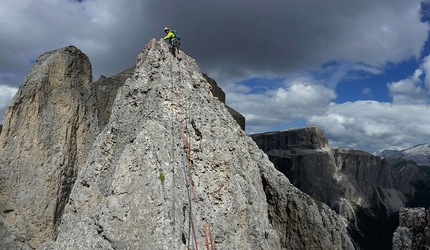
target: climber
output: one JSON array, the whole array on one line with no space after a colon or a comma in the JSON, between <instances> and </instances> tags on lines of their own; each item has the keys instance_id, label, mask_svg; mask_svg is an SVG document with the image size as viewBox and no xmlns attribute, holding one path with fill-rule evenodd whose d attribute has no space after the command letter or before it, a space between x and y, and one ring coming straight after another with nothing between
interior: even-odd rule
<instances>
[{"instance_id":1,"label":"climber","mask_svg":"<svg viewBox=\"0 0 430 250\"><path fill-rule=\"evenodd\" d=\"M172 52L173 53L175 58L178 58L179 61L180 59L178 56L180 44L181 44L180 37L176 32L176 30L171 30L171 29L167 27L166 26L164 30L167 35L162 39L166 40L168 39L170 44L169 48Z\"/></svg>"}]
</instances>

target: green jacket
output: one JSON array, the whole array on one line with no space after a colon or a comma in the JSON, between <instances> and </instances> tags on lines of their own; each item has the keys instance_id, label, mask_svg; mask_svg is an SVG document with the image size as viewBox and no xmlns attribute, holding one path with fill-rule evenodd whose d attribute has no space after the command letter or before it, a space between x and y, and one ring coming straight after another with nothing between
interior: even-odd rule
<instances>
[{"instance_id":1,"label":"green jacket","mask_svg":"<svg viewBox=\"0 0 430 250\"><path fill-rule=\"evenodd\" d=\"M168 31L170 32L164 37L164 40L168 40L166 39L172 40L170 39L175 38L175 36L173 32L172 31Z\"/></svg>"}]
</instances>

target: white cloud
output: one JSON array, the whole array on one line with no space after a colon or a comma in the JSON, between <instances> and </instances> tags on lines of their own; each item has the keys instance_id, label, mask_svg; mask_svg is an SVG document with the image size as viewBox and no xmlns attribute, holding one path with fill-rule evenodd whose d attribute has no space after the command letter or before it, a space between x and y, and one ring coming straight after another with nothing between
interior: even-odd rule
<instances>
[{"instance_id":1,"label":"white cloud","mask_svg":"<svg viewBox=\"0 0 430 250\"><path fill-rule=\"evenodd\" d=\"M374 101L358 101L341 104L331 104L327 112L323 115L319 115L313 116L308 119L309 123L314 124L320 127L328 138L332 138L330 142L332 147L359 148L368 152L379 152L384 149L390 148L396 146L403 148L417 144L417 142L430 139L430 115L430 106L426 105L418 105L408 104L396 105L388 103L382 103Z\"/></svg>"},{"instance_id":2,"label":"white cloud","mask_svg":"<svg viewBox=\"0 0 430 250\"><path fill-rule=\"evenodd\" d=\"M370 88L366 88L362 90L362 93L366 96L372 97L373 96L372 91Z\"/></svg>"},{"instance_id":3,"label":"white cloud","mask_svg":"<svg viewBox=\"0 0 430 250\"><path fill-rule=\"evenodd\" d=\"M422 82L420 78L420 77L423 73L424 72L420 69L416 69L411 78L411 80L415 83L420 83Z\"/></svg>"},{"instance_id":4,"label":"white cloud","mask_svg":"<svg viewBox=\"0 0 430 250\"><path fill-rule=\"evenodd\" d=\"M428 92L429 90L430 92L430 55L429 55L425 57L421 66L422 71L423 71L426 75L424 79L425 86Z\"/></svg>"},{"instance_id":5,"label":"white cloud","mask_svg":"<svg viewBox=\"0 0 430 250\"><path fill-rule=\"evenodd\" d=\"M406 148L421 143L430 141L430 113L429 96L420 78L425 73L425 80L430 72L430 62L428 56L423 61L422 65L409 77L386 85L393 99L393 103L373 101L362 101L348 102L340 104L331 103L324 114L308 117L308 123L319 126L330 140L331 146L335 147L356 148L364 150L368 152L379 152L384 149L391 148ZM371 89L364 89L363 94L371 94Z\"/></svg>"},{"instance_id":6,"label":"white cloud","mask_svg":"<svg viewBox=\"0 0 430 250\"><path fill-rule=\"evenodd\" d=\"M358 63L354 65L353 65L351 69L351 70L356 71L363 71L372 74L376 75L379 74L383 73L383 68L380 66L378 67L366 65Z\"/></svg>"},{"instance_id":7,"label":"white cloud","mask_svg":"<svg viewBox=\"0 0 430 250\"><path fill-rule=\"evenodd\" d=\"M387 86L392 97L395 104L422 103L424 104L429 103L429 94L422 82L420 76L424 73L426 74L425 81L428 81L427 75L430 73L430 66L428 61L428 57L426 57L423 62L420 68L416 69L413 74L409 77L396 82L388 83Z\"/></svg>"},{"instance_id":8,"label":"white cloud","mask_svg":"<svg viewBox=\"0 0 430 250\"><path fill-rule=\"evenodd\" d=\"M6 85L0 85L0 115L1 113L0 121L0 125L3 121L3 115L7 106L11 100L18 90L17 88L5 86Z\"/></svg>"},{"instance_id":9,"label":"white cloud","mask_svg":"<svg viewBox=\"0 0 430 250\"><path fill-rule=\"evenodd\" d=\"M253 93L252 88L243 86L243 84L229 84L225 90L228 95L227 103L245 116L247 123L247 132L252 133L264 131L274 126L284 125L294 121L295 119L307 117L311 115L322 114L325 112L331 100L335 99L336 95L334 91L320 84L309 76L298 76L295 78L290 78L283 82L283 86L272 89L268 86L263 92Z\"/></svg>"},{"instance_id":10,"label":"white cloud","mask_svg":"<svg viewBox=\"0 0 430 250\"><path fill-rule=\"evenodd\" d=\"M332 90L324 86L325 80L317 74L304 74L288 78L284 82L284 86L254 95L251 87L247 87L247 91L240 94L236 92L232 104L236 108L246 116L248 132L259 132L258 130L267 130L269 126L282 126L289 127L294 126L294 120L303 119L308 123L320 127L329 139L332 147L356 148L371 152L378 152L388 148L405 148L421 143L430 141L430 108L428 94L425 90L421 79L422 75L427 73L426 68L428 61L424 60L423 64L408 77L399 81L386 84L388 90L393 98L393 103L373 101L357 101L338 104L331 102L337 96ZM361 93L368 96L372 96L371 88L364 88Z\"/></svg>"},{"instance_id":11,"label":"white cloud","mask_svg":"<svg viewBox=\"0 0 430 250\"><path fill-rule=\"evenodd\" d=\"M404 79L397 82L392 83L388 83L387 86L390 92L390 94L393 98L393 103L428 103L428 93L422 87L417 85L411 78L407 78L409 79Z\"/></svg>"},{"instance_id":12,"label":"white cloud","mask_svg":"<svg viewBox=\"0 0 430 250\"><path fill-rule=\"evenodd\" d=\"M334 136L341 138L351 138L348 145L360 145L354 139L367 138L380 138L388 134L385 129L378 128L378 124L397 131L410 112L414 114L425 111L423 90L430 91L430 59L426 56L421 67L410 78L387 84L396 105L387 109L385 103L361 103L329 104L337 96L333 90L340 81L358 74L382 74L388 63L399 63L406 59L418 58L428 37L429 24L421 22L420 10L421 0L397 0L359 1L317 0L265 1L245 0L227 1L173 0L153 1L131 0L126 1L108 0L87 0L80 3L68 1L50 0L0 0L0 49L0 76L9 75L0 81L4 86L17 87L27 73L32 60L44 52L72 44L88 55L93 66L93 72L96 78L101 74L109 76L133 65L140 50L150 38L163 36L163 26L173 26L179 30L183 39L182 50L196 60L201 68L217 81L227 94L226 98L229 105L246 115L250 130L261 131L269 127L291 123L298 119L307 119L320 122ZM286 78L285 82L257 89L234 82L256 76L263 78ZM384 121L379 115L383 106L392 117L394 124L388 116ZM11 96L0 93L0 104L8 103ZM411 142L415 135L390 135L398 141L407 136ZM418 81L424 75L425 89ZM317 70L319 74L302 74ZM370 146L361 139L363 148ZM328 62L335 62L321 70ZM412 117L410 122L417 122L416 117ZM375 148L381 143L373 141ZM422 110L414 112L414 106ZM365 89L364 94L373 93ZM356 137L341 136L352 134Z\"/></svg>"}]
</instances>

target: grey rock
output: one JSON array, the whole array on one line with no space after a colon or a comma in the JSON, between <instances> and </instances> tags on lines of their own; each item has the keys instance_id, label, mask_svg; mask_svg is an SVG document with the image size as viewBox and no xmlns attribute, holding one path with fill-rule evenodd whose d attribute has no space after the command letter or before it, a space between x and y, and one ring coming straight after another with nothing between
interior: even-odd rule
<instances>
[{"instance_id":1,"label":"grey rock","mask_svg":"<svg viewBox=\"0 0 430 250\"><path fill-rule=\"evenodd\" d=\"M332 210L326 205L313 199L290 184L285 182L285 176L279 173L274 173L273 167L262 170L263 184L269 206L269 218L280 235L281 246L286 249L355 249L346 229L346 222L342 219Z\"/></svg>"},{"instance_id":2,"label":"grey rock","mask_svg":"<svg viewBox=\"0 0 430 250\"><path fill-rule=\"evenodd\" d=\"M304 128L296 129L291 129L273 132L268 132L250 135L253 139L264 152L267 152L273 149L279 150L308 149L319 149L328 148L328 141L327 139L319 128L315 126L312 126Z\"/></svg>"},{"instance_id":3,"label":"grey rock","mask_svg":"<svg viewBox=\"0 0 430 250\"><path fill-rule=\"evenodd\" d=\"M0 218L0 249L9 250L30 250L34 249L32 248L23 242L21 242L25 240L22 238L17 238L13 228L7 225L3 218L1 216Z\"/></svg>"},{"instance_id":4,"label":"grey rock","mask_svg":"<svg viewBox=\"0 0 430 250\"><path fill-rule=\"evenodd\" d=\"M99 124L100 127L104 127L107 123L109 119L112 106L117 93L118 88L124 84L127 79L133 75L136 66L130 68L113 76L109 77L101 76L97 81L92 84L92 91L96 96L98 112ZM202 73L203 76L211 86L211 90L212 94L225 104L225 92L220 88L215 80L204 73ZM236 120L243 130L245 130L245 117L234 109L226 105L228 110L235 120Z\"/></svg>"},{"instance_id":5,"label":"grey rock","mask_svg":"<svg viewBox=\"0 0 430 250\"><path fill-rule=\"evenodd\" d=\"M399 215L399 226L396 230L393 235L393 245L392 249L395 250L430 249L430 240L429 215L429 211L424 208L401 208Z\"/></svg>"},{"instance_id":6,"label":"grey rock","mask_svg":"<svg viewBox=\"0 0 430 250\"><path fill-rule=\"evenodd\" d=\"M245 130L246 126L246 124L245 117L240 113L234 109L227 105L226 106L226 107L231 115L232 115L233 119L238 123L242 130Z\"/></svg>"},{"instance_id":7,"label":"grey rock","mask_svg":"<svg viewBox=\"0 0 430 250\"><path fill-rule=\"evenodd\" d=\"M327 140L319 128L314 126L309 127L250 135L256 143L269 157L277 169L288 177L292 184L315 199L327 205L349 221L349 228L358 244L366 245L372 243L375 248L390 245L392 233L395 229L396 215L414 195L415 190L410 184L406 174L412 174L412 169L405 169L404 173L394 170L388 162L378 157L362 151L330 148ZM385 231L376 237L375 230Z\"/></svg>"},{"instance_id":8,"label":"grey rock","mask_svg":"<svg viewBox=\"0 0 430 250\"><path fill-rule=\"evenodd\" d=\"M215 80L207 75L208 74L203 73L203 76L206 80L211 86L211 90L212 94L225 104L225 100L226 100L225 96L225 92L220 88ZM237 111L227 105L226 106L229 112L240 126L244 131L245 129L245 117Z\"/></svg>"},{"instance_id":9,"label":"grey rock","mask_svg":"<svg viewBox=\"0 0 430 250\"><path fill-rule=\"evenodd\" d=\"M98 114L99 126L102 128L108 123L110 116L113 103L117 94L117 90L125 83L128 78L132 76L135 70L135 66L134 66L110 77L106 77L102 75L97 81L91 84L92 91L96 99L96 103Z\"/></svg>"},{"instance_id":10,"label":"grey rock","mask_svg":"<svg viewBox=\"0 0 430 250\"><path fill-rule=\"evenodd\" d=\"M63 215L56 240L44 244L40 249L184 249L191 245L198 245L200 249L212 244L217 249L354 249L343 221L324 204L318 203L290 184L287 178L276 170L268 158L244 132L229 113L225 105L212 94L210 85L202 75L194 60L180 51L181 62L177 62L171 55L164 41L152 39L139 55L135 72L118 91L108 123L97 137L89 154L85 165L79 173Z\"/></svg>"},{"instance_id":11,"label":"grey rock","mask_svg":"<svg viewBox=\"0 0 430 250\"><path fill-rule=\"evenodd\" d=\"M220 88L215 80L207 75L208 74L203 73L203 76L206 80L211 86L211 91L214 96L218 98L221 102L225 103L226 98L225 97L225 92Z\"/></svg>"},{"instance_id":12,"label":"grey rock","mask_svg":"<svg viewBox=\"0 0 430 250\"><path fill-rule=\"evenodd\" d=\"M406 155L401 151L399 150L386 150L382 151L379 155L379 156L389 159L401 158Z\"/></svg>"},{"instance_id":13,"label":"grey rock","mask_svg":"<svg viewBox=\"0 0 430 250\"><path fill-rule=\"evenodd\" d=\"M75 180L77 174L84 164L86 157L94 138L98 134L97 117L95 102L91 95L90 86L92 79L91 65L86 55L72 45L61 49L45 53L38 58L5 112L3 127L0 137L0 215L4 217L5 222L11 225L16 232L17 236L35 248L45 241L54 238L56 233L56 225L60 220L66 202Z\"/></svg>"},{"instance_id":14,"label":"grey rock","mask_svg":"<svg viewBox=\"0 0 430 250\"><path fill-rule=\"evenodd\" d=\"M415 161L405 160L400 160L402 161L401 165L403 165L401 167L398 171L403 179L408 183L426 182L426 181L428 177L426 173L420 169L416 162ZM392 165L393 163L389 161Z\"/></svg>"}]
</instances>

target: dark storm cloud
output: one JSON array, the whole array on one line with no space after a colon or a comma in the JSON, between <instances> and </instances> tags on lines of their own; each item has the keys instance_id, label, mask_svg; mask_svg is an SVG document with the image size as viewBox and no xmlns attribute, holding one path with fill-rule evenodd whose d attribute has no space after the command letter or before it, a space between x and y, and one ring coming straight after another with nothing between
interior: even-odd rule
<instances>
[{"instance_id":1,"label":"dark storm cloud","mask_svg":"<svg viewBox=\"0 0 430 250\"><path fill-rule=\"evenodd\" d=\"M33 61L44 52L73 44L88 55L91 61L95 80L102 74L109 77L133 65L140 51L151 38L160 38L164 36L163 28L167 26L177 29L182 38L182 50L196 60L202 71L214 78L227 93L228 104L247 115L247 128L263 129L298 119L302 119L325 128L347 127L348 121L355 118L354 110L365 106L371 112L362 114L363 123L372 126L348 129L354 130L354 138L344 137L345 145L356 143L357 138L366 138L364 131L370 136L377 134L384 135L384 120L375 119L386 103L354 103L334 105L329 104L339 94L334 92L335 86L351 72L357 70L371 74L382 74L388 62L396 64L410 58L420 58L423 46L428 37L429 25L420 20L429 20L428 7L421 11L421 2L428 6L429 1L409 0L288 0L129 0L125 1L111 0L98 1L94 0L77 1L57 0L3 0L0 12L0 113L10 100L27 73ZM281 79L281 83L265 86L265 91L255 95L252 88L240 82L253 77ZM404 96L413 92L403 90L409 85L400 82L393 86ZM409 114L427 110L425 106L407 106ZM340 138L342 129L331 129L328 134L334 138ZM395 114L389 118L402 120L403 113ZM427 76L430 68L425 62L423 68ZM373 141L362 142L370 147ZM430 81L425 80L426 87Z\"/></svg>"},{"instance_id":2,"label":"dark storm cloud","mask_svg":"<svg viewBox=\"0 0 430 250\"><path fill-rule=\"evenodd\" d=\"M0 46L6 51L0 57L0 73L20 73L27 72L30 65L29 61L44 52L72 44L84 51L90 57L96 79L99 74L112 75L134 64L135 59L140 50L149 39L163 37L163 26L171 26L179 31L183 40L182 49L191 56L195 58L204 71L212 72L220 77L221 82L231 78L245 78L252 74L259 75L284 75L288 73L317 68L323 63L332 60L341 60L359 62L378 67L389 61L396 62L412 56L418 56L427 35L428 26L424 24L420 25L416 9L420 7L420 1L388 0L373 1L299 0L288 1L234 0L202 1L198 0L126 1L99 1L66 2L47 0L36 3L24 0L21 4L10 0L10 7L3 8L5 12L9 9L17 14L4 13L4 18L7 25L2 27L7 35L0 37Z\"/></svg>"},{"instance_id":3,"label":"dark storm cloud","mask_svg":"<svg viewBox=\"0 0 430 250\"><path fill-rule=\"evenodd\" d=\"M262 74L274 73L283 74L317 68L329 60L339 60L359 62L378 67L389 61L396 62L412 56L418 56L427 35L428 25L420 24L417 10L420 6L419 1L388 0L378 1L349 1L321 0L269 1L241 1L204 1L191 0L187 1L163 1L153 2L151 9L155 10L151 18L157 26L170 25L180 30L183 38L183 49L195 57L205 70L220 72L228 77L246 77L249 73ZM418 38L412 41L411 37Z\"/></svg>"}]
</instances>

